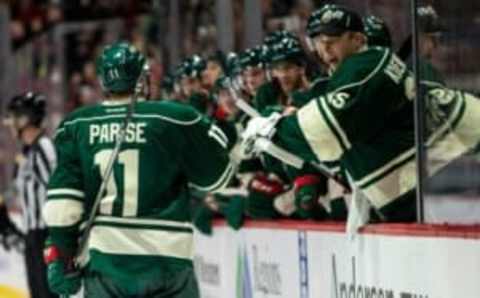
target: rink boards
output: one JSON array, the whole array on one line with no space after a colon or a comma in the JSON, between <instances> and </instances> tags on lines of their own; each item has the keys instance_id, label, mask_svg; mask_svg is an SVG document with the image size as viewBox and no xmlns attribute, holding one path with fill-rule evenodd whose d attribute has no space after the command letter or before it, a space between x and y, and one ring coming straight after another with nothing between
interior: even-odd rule
<instances>
[{"instance_id":1,"label":"rink boards","mask_svg":"<svg viewBox=\"0 0 480 298\"><path fill-rule=\"evenodd\" d=\"M342 224L310 223L284 220L273 222L247 222L243 230L235 231L225 226L222 221L217 222L212 237L195 233L195 264L203 298L324 298L466 298L480 298L480 226L412 225L383 225L369 226L352 240L346 235ZM2 250L0 254L0 297L12 298L25 297L26 287L22 255L14 251L8 253Z\"/></svg>"},{"instance_id":2,"label":"rink boards","mask_svg":"<svg viewBox=\"0 0 480 298\"><path fill-rule=\"evenodd\" d=\"M289 220L276 222L250 222L240 231L233 231L221 222L216 223L213 236L208 237L197 233L195 259L202 294L202 298L218 298L222 297L243 298L295 297L304 298L436 298L480 298L480 227L433 225L384 225L370 226L352 239L346 235L342 224L323 224L301 223Z\"/></svg>"}]
</instances>

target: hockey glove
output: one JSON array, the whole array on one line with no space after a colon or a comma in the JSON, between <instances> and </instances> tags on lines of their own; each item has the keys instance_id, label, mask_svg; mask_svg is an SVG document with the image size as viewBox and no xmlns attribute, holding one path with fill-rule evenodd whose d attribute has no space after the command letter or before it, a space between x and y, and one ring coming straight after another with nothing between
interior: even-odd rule
<instances>
[{"instance_id":1,"label":"hockey glove","mask_svg":"<svg viewBox=\"0 0 480 298\"><path fill-rule=\"evenodd\" d=\"M47 239L46 247L44 253L44 259L47 266L47 277L50 290L59 295L73 295L79 291L81 284L81 279L80 272L75 270L74 265L73 258L62 255L58 247L52 244Z\"/></svg>"},{"instance_id":2,"label":"hockey glove","mask_svg":"<svg viewBox=\"0 0 480 298\"><path fill-rule=\"evenodd\" d=\"M212 223L213 219L215 216L215 211L214 211L205 204L203 203L198 206L193 215L192 221L195 227L202 233L207 235L211 235L212 233Z\"/></svg>"},{"instance_id":3,"label":"hockey glove","mask_svg":"<svg viewBox=\"0 0 480 298\"><path fill-rule=\"evenodd\" d=\"M294 180L295 198L295 204L297 208L297 213L301 218L318 219L325 219L328 215L325 209L320 205L318 199L319 195L319 190L318 185L320 181L318 177L313 175L306 175L298 177Z\"/></svg>"},{"instance_id":4,"label":"hockey glove","mask_svg":"<svg viewBox=\"0 0 480 298\"><path fill-rule=\"evenodd\" d=\"M236 230L240 229L243 224L244 216L243 218L244 213L245 197L236 195L237 196L232 196L229 200L228 204L224 209L223 211L227 222L232 228Z\"/></svg>"},{"instance_id":5,"label":"hockey glove","mask_svg":"<svg viewBox=\"0 0 480 298\"><path fill-rule=\"evenodd\" d=\"M249 121L245 130L242 135L242 145L243 155L252 157L262 152L262 150L257 144L257 139L268 139L272 138L276 130L275 126L278 122L281 119L282 115L278 113L273 113L268 117L258 117L254 118Z\"/></svg>"},{"instance_id":6,"label":"hockey glove","mask_svg":"<svg viewBox=\"0 0 480 298\"><path fill-rule=\"evenodd\" d=\"M277 180L269 178L264 175L256 175L251 181L248 186L249 194L246 201L245 212L251 217L257 219L270 219L279 217L281 215L275 210L273 202L276 196L285 191L283 183Z\"/></svg>"}]
</instances>

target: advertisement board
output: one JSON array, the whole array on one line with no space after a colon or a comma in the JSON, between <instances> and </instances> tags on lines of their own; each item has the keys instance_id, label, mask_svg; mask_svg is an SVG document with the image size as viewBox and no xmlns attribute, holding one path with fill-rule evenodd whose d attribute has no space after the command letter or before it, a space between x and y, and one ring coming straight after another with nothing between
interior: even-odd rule
<instances>
[{"instance_id":1,"label":"advertisement board","mask_svg":"<svg viewBox=\"0 0 480 298\"><path fill-rule=\"evenodd\" d=\"M195 269L198 277L202 298L232 297L239 298L275 298L308 297L307 263L303 261L306 255L306 248L304 244L306 237L306 233L292 230L244 229L238 232L226 227L216 227L212 236L206 236L199 233L195 233Z\"/></svg>"},{"instance_id":2,"label":"advertisement board","mask_svg":"<svg viewBox=\"0 0 480 298\"><path fill-rule=\"evenodd\" d=\"M353 240L346 235L342 224L306 224L277 221L270 224L251 222L240 231L234 231L221 225L216 227L212 237L197 236L196 265L207 269L197 269L203 298L224 297L247 298L275 298L279 297L302 298L474 298L480 297L480 228L473 226L460 227L440 225L401 225L394 228L390 225L377 225L369 226Z\"/></svg>"},{"instance_id":3,"label":"advertisement board","mask_svg":"<svg viewBox=\"0 0 480 298\"><path fill-rule=\"evenodd\" d=\"M245 285L243 298L283 298L300 297L300 276L299 253L299 232L294 230L278 230L258 229L252 228L243 231L245 241L243 251L244 261L245 259L242 279Z\"/></svg>"},{"instance_id":4,"label":"advertisement board","mask_svg":"<svg viewBox=\"0 0 480 298\"><path fill-rule=\"evenodd\" d=\"M308 246L310 281L312 297L319 298L383 297L388 298L451 298L455 297L472 298L480 297L480 284L478 280L480 273L480 242L476 239L462 239L458 238L375 235L366 234L360 235L353 241L341 233L317 232L313 231L308 233Z\"/></svg>"},{"instance_id":5,"label":"advertisement board","mask_svg":"<svg viewBox=\"0 0 480 298\"><path fill-rule=\"evenodd\" d=\"M195 248L194 259L195 269L198 279L202 298L210 298L237 297L238 287L237 283L238 259L239 255L238 250L238 244L242 242L236 238L241 237L241 233L237 233L231 229L226 227L217 227L214 234L210 236L202 234L196 230L194 237L194 242Z\"/></svg>"}]
</instances>

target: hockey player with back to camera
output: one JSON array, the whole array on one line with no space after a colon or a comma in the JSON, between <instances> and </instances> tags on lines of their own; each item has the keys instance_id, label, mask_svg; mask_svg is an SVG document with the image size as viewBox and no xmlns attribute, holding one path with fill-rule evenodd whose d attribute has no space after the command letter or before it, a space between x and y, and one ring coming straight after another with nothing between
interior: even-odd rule
<instances>
[{"instance_id":1,"label":"hockey player with back to camera","mask_svg":"<svg viewBox=\"0 0 480 298\"><path fill-rule=\"evenodd\" d=\"M58 154L58 165L50 180L44 214L50 235L45 256L48 267L48 281L51 289L58 294L69 295L78 292L82 279L86 297L164 297L191 298L200 297L193 267L193 232L189 207L190 194L189 186L205 192L215 192L226 185L235 170L228 157L226 138L211 122L190 106L172 101L135 101L139 97L137 85L141 81L145 57L129 43L115 43L104 48L97 62L97 72L104 89L105 99L99 104L77 110L66 117L57 130L55 144ZM79 226L88 218L93 219L93 225L84 231ZM78 237L85 243L87 247L79 247ZM111 160L113 172L107 172ZM74 262L84 268L73 267ZM71 274L75 269L82 274ZM81 258L83 251L88 258ZM96 199L100 203L94 209Z\"/></svg>"}]
</instances>

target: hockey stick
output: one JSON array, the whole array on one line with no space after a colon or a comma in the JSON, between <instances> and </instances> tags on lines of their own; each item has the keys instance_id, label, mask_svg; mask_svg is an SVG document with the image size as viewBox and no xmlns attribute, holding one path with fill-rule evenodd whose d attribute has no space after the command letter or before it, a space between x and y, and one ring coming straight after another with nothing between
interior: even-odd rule
<instances>
[{"instance_id":1,"label":"hockey stick","mask_svg":"<svg viewBox=\"0 0 480 298\"><path fill-rule=\"evenodd\" d=\"M281 161L297 169L303 169L307 164L318 170L323 175L335 181L346 190L350 192L351 190L349 184L344 181L325 166L322 164L310 161L306 161L300 157L278 146L268 139L262 138L257 140L257 144L264 152ZM261 114L239 96L234 86L229 86L229 90L237 107L252 118L257 117L261 117Z\"/></svg>"},{"instance_id":2,"label":"hockey stick","mask_svg":"<svg viewBox=\"0 0 480 298\"><path fill-rule=\"evenodd\" d=\"M67 277L73 278L81 274L79 269L81 268L84 262L85 251L87 247L88 241L95 217L108 182L113 172L113 166L117 159L120 152L121 147L124 142L127 128L133 117L134 108L139 97L143 89L142 83L146 74L145 69L143 69L137 81L134 93L129 104L125 118L124 118L119 132L117 136L114 149L108 160L107 166L102 176L103 178L95 199L94 203L86 221L84 226L83 233L81 234L76 254L74 256L74 270L66 274ZM69 294L60 295L61 298L70 298Z\"/></svg>"},{"instance_id":3,"label":"hockey stick","mask_svg":"<svg viewBox=\"0 0 480 298\"><path fill-rule=\"evenodd\" d=\"M133 94L120 130L117 136L114 149L109 158L107 165L102 176L103 178L87 220L85 223L84 229L79 241L77 252L74 258L77 267L81 267L82 259L81 259L87 246L89 237L96 215L98 209L108 182L113 172L113 166L117 159L125 139L127 128L133 117L134 108L139 97L143 89L143 84L146 74L145 68L143 69L137 81L134 94Z\"/></svg>"}]
</instances>

